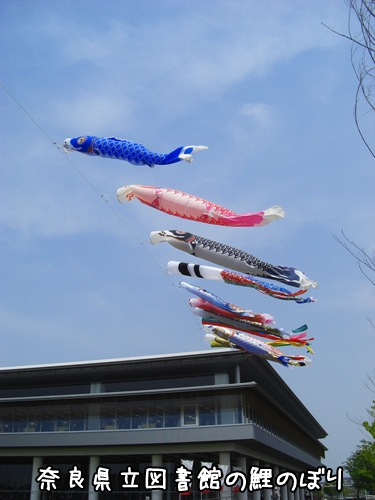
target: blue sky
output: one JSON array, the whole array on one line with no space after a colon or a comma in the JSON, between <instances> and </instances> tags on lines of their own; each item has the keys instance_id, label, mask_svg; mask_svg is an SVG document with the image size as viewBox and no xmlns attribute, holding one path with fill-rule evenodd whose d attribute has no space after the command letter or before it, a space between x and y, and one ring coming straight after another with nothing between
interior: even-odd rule
<instances>
[{"instance_id":1,"label":"blue sky","mask_svg":"<svg viewBox=\"0 0 375 500\"><path fill-rule=\"evenodd\" d=\"M374 288L357 269L355 260L333 239L342 231L369 251L375 246L373 205L374 165L354 126L353 111L356 82L351 64L349 42L326 29L322 23L345 33L348 13L345 1L176 1L14 1L2 2L0 21L2 53L0 100L3 117L1 124L1 259L3 291L1 302L1 367L205 350L204 333L188 304L189 293L178 288L179 276L168 276L164 270L168 260L195 261L167 244L149 245L150 231L178 228L240 248L268 262L296 267L320 284L313 294L319 302L305 306L278 301L248 289L194 279L188 280L241 307L274 315L278 327L295 328L307 322L315 353L311 368L288 369L272 364L329 434L326 464L336 469L349 455L363 436L351 419L364 417L374 395L365 386L366 377L374 371L375 334L366 318L373 318ZM220 228L169 216L136 202L120 205L115 197L116 189L131 183L174 188L216 202L236 212L254 212L278 204L285 209L286 217L261 228ZM151 168L73 153L68 157L58 148L64 139L81 135L114 136L143 143L148 149L165 153L185 144L205 144L210 149L196 154L194 162Z\"/></svg>"}]
</instances>

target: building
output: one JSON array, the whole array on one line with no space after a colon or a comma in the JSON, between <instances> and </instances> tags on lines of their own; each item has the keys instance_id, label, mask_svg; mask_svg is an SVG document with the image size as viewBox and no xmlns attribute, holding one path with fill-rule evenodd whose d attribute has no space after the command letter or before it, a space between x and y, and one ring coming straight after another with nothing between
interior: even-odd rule
<instances>
[{"instance_id":1,"label":"building","mask_svg":"<svg viewBox=\"0 0 375 500\"><path fill-rule=\"evenodd\" d=\"M325 431L267 361L240 351L218 349L208 351L97 361L5 368L0 369L0 500L76 499L103 500L119 498L133 499L172 500L178 499L176 472L184 460L192 462L192 481L190 499L234 497L232 488L226 485L220 493L213 491L203 495L197 477L204 465L208 470L227 469L227 473L239 467L246 475L252 466L271 471L273 479L283 471L301 472L318 468L326 450L320 440L326 436ZM302 500L302 491L291 492L284 486L280 488L281 500ZM165 491L152 486L152 476L159 468L166 483ZM261 500L260 491L249 491L235 493L238 500ZM264 500L271 499L271 489L264 489Z\"/></svg>"}]
</instances>

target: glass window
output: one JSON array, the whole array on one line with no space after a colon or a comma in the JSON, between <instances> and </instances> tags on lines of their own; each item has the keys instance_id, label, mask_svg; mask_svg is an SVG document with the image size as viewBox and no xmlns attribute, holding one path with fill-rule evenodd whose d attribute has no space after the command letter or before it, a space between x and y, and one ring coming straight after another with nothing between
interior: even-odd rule
<instances>
[{"instance_id":1,"label":"glass window","mask_svg":"<svg viewBox=\"0 0 375 500\"><path fill-rule=\"evenodd\" d=\"M252 409L252 414L253 422L255 425L259 425L259 417L258 412Z\"/></svg>"},{"instance_id":2,"label":"glass window","mask_svg":"<svg viewBox=\"0 0 375 500\"><path fill-rule=\"evenodd\" d=\"M218 396L217 424L221 425L232 424L234 423L234 416L233 399L231 394L225 394Z\"/></svg>"},{"instance_id":3,"label":"glass window","mask_svg":"<svg viewBox=\"0 0 375 500\"><path fill-rule=\"evenodd\" d=\"M164 401L162 400L149 401L148 416L148 428L159 428L163 427L164 423Z\"/></svg>"},{"instance_id":4,"label":"glass window","mask_svg":"<svg viewBox=\"0 0 375 500\"><path fill-rule=\"evenodd\" d=\"M163 398L149 400L145 397L135 400L126 400L111 398L100 401L91 399L85 403L81 398L76 402L51 402L47 404L26 403L22 406L1 406L0 411L0 418L1 432L58 432L95 430L136 429L207 425L239 424L243 422L241 402L241 394L220 394L215 395L174 397L167 395ZM252 413L248 407L246 419L250 419ZM263 427L269 423L262 422ZM259 415L257 419L259 425Z\"/></svg>"},{"instance_id":5,"label":"glass window","mask_svg":"<svg viewBox=\"0 0 375 500\"><path fill-rule=\"evenodd\" d=\"M186 403L188 404L183 404L182 411L183 417L183 425L186 426L196 425L198 424L197 411L197 404L195 403Z\"/></svg>"},{"instance_id":6,"label":"glass window","mask_svg":"<svg viewBox=\"0 0 375 500\"><path fill-rule=\"evenodd\" d=\"M100 430L111 430L115 429L116 415L116 401L107 401L101 402L100 417Z\"/></svg>"},{"instance_id":7,"label":"glass window","mask_svg":"<svg viewBox=\"0 0 375 500\"><path fill-rule=\"evenodd\" d=\"M90 384L81 384L79 385L64 386L34 387L29 387L0 389L0 398L11 398L30 397L37 396L60 395L73 394L90 393Z\"/></svg>"},{"instance_id":8,"label":"glass window","mask_svg":"<svg viewBox=\"0 0 375 500\"><path fill-rule=\"evenodd\" d=\"M246 394L244 395L243 396L243 423L245 423L246 424L251 422L250 415L250 410L249 399Z\"/></svg>"},{"instance_id":9,"label":"glass window","mask_svg":"<svg viewBox=\"0 0 375 500\"><path fill-rule=\"evenodd\" d=\"M215 425L215 396L204 396L199 398L199 425Z\"/></svg>"},{"instance_id":10,"label":"glass window","mask_svg":"<svg viewBox=\"0 0 375 500\"><path fill-rule=\"evenodd\" d=\"M54 405L43 405L42 413L41 426L41 431L44 432L53 432L55 429L55 409Z\"/></svg>"},{"instance_id":11,"label":"glass window","mask_svg":"<svg viewBox=\"0 0 375 500\"><path fill-rule=\"evenodd\" d=\"M147 401L143 400L138 400L140 401L132 401L132 429L138 429L147 428Z\"/></svg>"},{"instance_id":12,"label":"glass window","mask_svg":"<svg viewBox=\"0 0 375 500\"><path fill-rule=\"evenodd\" d=\"M0 490L2 499L19 499L30 498L30 493L26 497L26 491L30 491L30 486L32 479L32 458L1 457L0 460Z\"/></svg>"},{"instance_id":13,"label":"glass window","mask_svg":"<svg viewBox=\"0 0 375 500\"><path fill-rule=\"evenodd\" d=\"M70 406L69 402L64 404L60 404L56 406L56 431L60 432L65 431L69 431L70 411Z\"/></svg>"},{"instance_id":14,"label":"glass window","mask_svg":"<svg viewBox=\"0 0 375 500\"><path fill-rule=\"evenodd\" d=\"M30 407L29 415L28 428L28 432L39 432L41 428L42 407L40 406L36 406L36 405Z\"/></svg>"},{"instance_id":15,"label":"glass window","mask_svg":"<svg viewBox=\"0 0 375 500\"><path fill-rule=\"evenodd\" d=\"M99 430L100 428L100 403L98 402L96 403L87 403L86 405L87 423L87 430Z\"/></svg>"},{"instance_id":16,"label":"glass window","mask_svg":"<svg viewBox=\"0 0 375 500\"><path fill-rule=\"evenodd\" d=\"M180 398L172 398L170 399L165 399L164 403L165 411L165 427L179 427L181 424L181 402Z\"/></svg>"},{"instance_id":17,"label":"glass window","mask_svg":"<svg viewBox=\"0 0 375 500\"><path fill-rule=\"evenodd\" d=\"M85 408L85 404L83 403L72 403L71 408L71 412L70 431L81 431L85 430L86 413Z\"/></svg>"},{"instance_id":18,"label":"glass window","mask_svg":"<svg viewBox=\"0 0 375 500\"><path fill-rule=\"evenodd\" d=\"M246 409L246 422L244 423L254 423L254 413L253 409L247 406Z\"/></svg>"},{"instance_id":19,"label":"glass window","mask_svg":"<svg viewBox=\"0 0 375 500\"><path fill-rule=\"evenodd\" d=\"M242 399L241 394L233 394L234 410L235 408L234 415L234 423L237 424L241 424L243 420L242 419Z\"/></svg>"},{"instance_id":20,"label":"glass window","mask_svg":"<svg viewBox=\"0 0 375 500\"><path fill-rule=\"evenodd\" d=\"M14 407L3 407L2 412L3 416L2 425L2 432L6 433L11 432L13 432L13 427L14 411Z\"/></svg>"},{"instance_id":21,"label":"glass window","mask_svg":"<svg viewBox=\"0 0 375 500\"><path fill-rule=\"evenodd\" d=\"M103 383L102 388L102 392L114 392L137 391L152 389L174 388L195 386L214 385L215 381L214 374L211 375L189 376L182 378L163 378L159 379L155 378L146 380L132 380L113 382Z\"/></svg>"},{"instance_id":22,"label":"glass window","mask_svg":"<svg viewBox=\"0 0 375 500\"><path fill-rule=\"evenodd\" d=\"M117 403L116 426L117 429L130 429L131 427L131 402L129 401L118 401Z\"/></svg>"},{"instance_id":23,"label":"glass window","mask_svg":"<svg viewBox=\"0 0 375 500\"><path fill-rule=\"evenodd\" d=\"M14 427L13 431L16 432L26 432L27 428L29 408L27 406L25 407L15 407L14 418Z\"/></svg>"}]
</instances>

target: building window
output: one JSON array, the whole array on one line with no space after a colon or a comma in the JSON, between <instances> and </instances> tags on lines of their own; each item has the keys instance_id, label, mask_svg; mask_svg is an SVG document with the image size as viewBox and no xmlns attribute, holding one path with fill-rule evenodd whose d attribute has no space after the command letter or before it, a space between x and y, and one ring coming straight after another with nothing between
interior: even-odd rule
<instances>
[{"instance_id":1,"label":"building window","mask_svg":"<svg viewBox=\"0 0 375 500\"><path fill-rule=\"evenodd\" d=\"M50 404L52 405L43 405L42 411L41 426L41 432L53 432L55 429L55 418L56 414L55 413L56 405Z\"/></svg>"},{"instance_id":2,"label":"building window","mask_svg":"<svg viewBox=\"0 0 375 500\"><path fill-rule=\"evenodd\" d=\"M100 406L100 402L93 402L95 403L90 403L86 405L87 409L87 430L98 430L100 426L100 417L101 411Z\"/></svg>"},{"instance_id":3,"label":"building window","mask_svg":"<svg viewBox=\"0 0 375 500\"><path fill-rule=\"evenodd\" d=\"M116 427L116 429L130 429L131 427L131 402L129 401L118 401L117 404Z\"/></svg>"},{"instance_id":4,"label":"building window","mask_svg":"<svg viewBox=\"0 0 375 500\"><path fill-rule=\"evenodd\" d=\"M39 432L41 429L41 421L42 407L38 406L31 406L30 408L28 426L27 431L30 432Z\"/></svg>"},{"instance_id":5,"label":"building window","mask_svg":"<svg viewBox=\"0 0 375 500\"><path fill-rule=\"evenodd\" d=\"M81 431L85 430L86 417L85 404L83 403L72 403L71 408L71 410L70 431Z\"/></svg>"},{"instance_id":6,"label":"building window","mask_svg":"<svg viewBox=\"0 0 375 500\"><path fill-rule=\"evenodd\" d=\"M204 375L196 376L192 375L181 378L173 378L173 377L157 379L134 380L102 383L102 392L106 393L111 392L139 391L144 390L155 389L176 388L197 386L214 385L215 383L215 375Z\"/></svg>"},{"instance_id":7,"label":"building window","mask_svg":"<svg viewBox=\"0 0 375 500\"><path fill-rule=\"evenodd\" d=\"M139 400L137 401L132 401L132 429L142 429L147 428L147 400Z\"/></svg>"},{"instance_id":8,"label":"building window","mask_svg":"<svg viewBox=\"0 0 375 500\"><path fill-rule=\"evenodd\" d=\"M114 430L116 427L116 401L110 401L108 402L102 402L100 406L100 430Z\"/></svg>"},{"instance_id":9,"label":"building window","mask_svg":"<svg viewBox=\"0 0 375 500\"><path fill-rule=\"evenodd\" d=\"M218 402L217 417L217 422L219 425L232 424L234 423L233 399L232 394L227 394L220 397Z\"/></svg>"},{"instance_id":10,"label":"building window","mask_svg":"<svg viewBox=\"0 0 375 500\"><path fill-rule=\"evenodd\" d=\"M170 428L186 426L229 425L243 423L242 417L241 394L211 393L205 395L172 397L168 395L157 399L116 397L105 399L91 399L87 402L77 401L67 401L51 402L47 404L39 403L12 405L0 407L0 420L1 432L5 433L14 432L47 432L108 431L112 430Z\"/></svg>"},{"instance_id":11,"label":"building window","mask_svg":"<svg viewBox=\"0 0 375 500\"><path fill-rule=\"evenodd\" d=\"M30 498L30 486L32 479L32 458L0 457L0 494L2 499L23 499Z\"/></svg>"},{"instance_id":12,"label":"building window","mask_svg":"<svg viewBox=\"0 0 375 500\"><path fill-rule=\"evenodd\" d=\"M14 411L16 409L13 407L4 407L2 410L2 432L6 433L13 432Z\"/></svg>"},{"instance_id":13,"label":"building window","mask_svg":"<svg viewBox=\"0 0 375 500\"><path fill-rule=\"evenodd\" d=\"M168 399L170 398L164 400L165 410L165 427L179 427L181 422L181 398L176 398Z\"/></svg>"},{"instance_id":14,"label":"building window","mask_svg":"<svg viewBox=\"0 0 375 500\"><path fill-rule=\"evenodd\" d=\"M234 394L232 395L233 399L234 421L235 424L242 424L243 422L242 408L243 406L242 400L242 396L239 392L238 394Z\"/></svg>"},{"instance_id":15,"label":"building window","mask_svg":"<svg viewBox=\"0 0 375 500\"><path fill-rule=\"evenodd\" d=\"M151 400L148 404L148 428L160 428L164 427L164 400Z\"/></svg>"},{"instance_id":16,"label":"building window","mask_svg":"<svg viewBox=\"0 0 375 500\"><path fill-rule=\"evenodd\" d=\"M29 408L27 407L17 407L15 408L14 419L14 432L26 432L28 423L28 418Z\"/></svg>"},{"instance_id":17,"label":"building window","mask_svg":"<svg viewBox=\"0 0 375 500\"><path fill-rule=\"evenodd\" d=\"M206 425L216 425L216 399L220 399L213 396L200 396L199 399L199 425L203 426Z\"/></svg>"},{"instance_id":18,"label":"building window","mask_svg":"<svg viewBox=\"0 0 375 500\"><path fill-rule=\"evenodd\" d=\"M70 415L70 405L71 404L67 403L65 404L61 404L57 405L56 412L56 431L60 432L65 431L69 431Z\"/></svg>"},{"instance_id":19,"label":"building window","mask_svg":"<svg viewBox=\"0 0 375 500\"><path fill-rule=\"evenodd\" d=\"M197 404L196 402L192 402L190 403L186 403L182 405L182 420L183 426L193 426L198 425L198 419Z\"/></svg>"}]
</instances>

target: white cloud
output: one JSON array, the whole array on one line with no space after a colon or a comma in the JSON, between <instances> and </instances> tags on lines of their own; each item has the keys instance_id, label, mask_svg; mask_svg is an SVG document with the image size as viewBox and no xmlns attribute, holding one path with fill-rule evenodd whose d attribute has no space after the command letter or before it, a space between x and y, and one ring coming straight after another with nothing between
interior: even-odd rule
<instances>
[{"instance_id":1,"label":"white cloud","mask_svg":"<svg viewBox=\"0 0 375 500\"><path fill-rule=\"evenodd\" d=\"M262 125L266 125L272 122L272 107L268 105L260 103L253 104L251 103L247 103L241 107L238 114L248 117L252 118L255 122Z\"/></svg>"},{"instance_id":2,"label":"white cloud","mask_svg":"<svg viewBox=\"0 0 375 500\"><path fill-rule=\"evenodd\" d=\"M145 91L149 94L152 89L152 99L145 103L152 110L169 108L172 114L195 105L202 99L214 100L223 95L230 86L251 77L257 77L270 71L274 65L278 65L308 50L332 46L338 41L320 22L339 18L343 9L334 6L326 7L320 4L318 9L308 3L304 5L287 2L270 2L264 8L253 2L235 2L217 1L213 10L212 3L193 2L187 6L170 9L169 15L165 18L153 15L144 18L142 25L143 36L128 14L129 7L126 2L117 4L117 19L112 15L104 16L98 28L98 19L101 3L93 2L93 20L87 23L83 18L66 17L65 13L49 13L43 16L49 20L38 24L39 36L43 36L54 44L59 62L70 73L73 82L80 75L84 66L91 70L93 78L76 89L80 98L76 99L76 94L61 98L61 103L69 110L73 102L79 116L94 116L94 124L100 113L103 95L107 97L109 114L114 110L115 118L119 112L112 104L117 98L120 110L124 107L121 101L135 99ZM88 97L83 97L83 89L90 92ZM97 90L93 93L91 89L95 85ZM124 123L128 117L125 112Z\"/></svg>"},{"instance_id":3,"label":"white cloud","mask_svg":"<svg viewBox=\"0 0 375 500\"><path fill-rule=\"evenodd\" d=\"M131 122L132 110L132 101L121 95L113 94L106 95L101 92L100 87L96 87L93 91L81 90L72 97L66 98L59 98L55 100L55 114L53 119L58 121L60 125L71 131L73 137L81 135L100 135L101 131L105 132L109 128L116 122L121 122L125 124Z\"/></svg>"}]
</instances>

